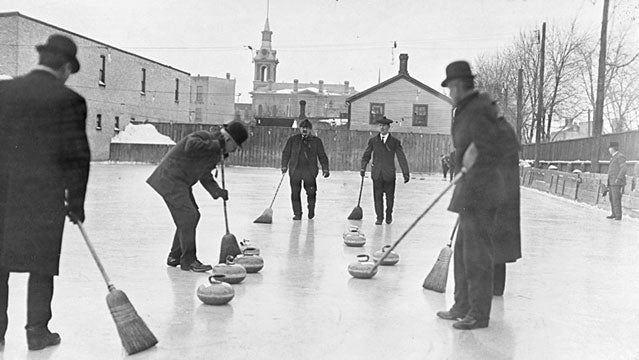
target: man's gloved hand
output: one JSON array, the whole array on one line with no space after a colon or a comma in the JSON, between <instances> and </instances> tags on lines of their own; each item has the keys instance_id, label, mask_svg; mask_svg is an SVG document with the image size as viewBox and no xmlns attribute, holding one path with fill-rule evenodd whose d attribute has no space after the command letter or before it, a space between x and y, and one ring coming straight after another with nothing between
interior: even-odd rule
<instances>
[{"instance_id":1,"label":"man's gloved hand","mask_svg":"<svg viewBox=\"0 0 639 360\"><path fill-rule=\"evenodd\" d=\"M330 175L329 171L327 170L323 170L323 176L324 178L328 178Z\"/></svg>"},{"instance_id":2,"label":"man's gloved hand","mask_svg":"<svg viewBox=\"0 0 639 360\"><path fill-rule=\"evenodd\" d=\"M287 172L287 167L282 167L281 170L283 174Z\"/></svg>"},{"instance_id":3,"label":"man's gloved hand","mask_svg":"<svg viewBox=\"0 0 639 360\"><path fill-rule=\"evenodd\" d=\"M223 200L228 201L228 190L220 188L219 188L215 190L212 195L214 199L217 199L221 197Z\"/></svg>"},{"instance_id":4,"label":"man's gloved hand","mask_svg":"<svg viewBox=\"0 0 639 360\"><path fill-rule=\"evenodd\" d=\"M71 220L74 224L78 224L77 223L76 219L80 221L80 223L84 223L85 219L85 214L83 206L84 205L77 201L69 201L65 204L66 208L67 214Z\"/></svg>"},{"instance_id":5,"label":"man's gloved hand","mask_svg":"<svg viewBox=\"0 0 639 360\"><path fill-rule=\"evenodd\" d=\"M361 171L360 169L360 173L361 177L365 177L366 171L367 170L362 169Z\"/></svg>"},{"instance_id":6,"label":"man's gloved hand","mask_svg":"<svg viewBox=\"0 0 639 360\"><path fill-rule=\"evenodd\" d=\"M404 182L404 183L408 183L410 179L410 176L409 175L405 175L403 176Z\"/></svg>"}]
</instances>

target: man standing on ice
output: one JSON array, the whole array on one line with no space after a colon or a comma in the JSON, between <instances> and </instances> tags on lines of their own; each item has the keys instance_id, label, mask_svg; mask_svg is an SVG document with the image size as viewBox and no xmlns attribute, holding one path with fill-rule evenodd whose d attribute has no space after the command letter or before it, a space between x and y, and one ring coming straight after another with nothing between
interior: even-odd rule
<instances>
[{"instance_id":1,"label":"man standing on ice","mask_svg":"<svg viewBox=\"0 0 639 360\"><path fill-rule=\"evenodd\" d=\"M181 139L167 154L155 170L147 180L148 184L161 195L168 207L176 227L171 249L167 259L167 265L173 267L180 265L181 269L186 271L203 272L211 270L213 266L202 264L196 257L196 228L201 215L192 193L192 186L199 181L214 199L221 198L228 201L228 191L219 187L211 172L221 160L222 156L226 157L237 149L249 137L246 127L238 120L222 126L219 131L196 131Z\"/></svg>"}]
</instances>

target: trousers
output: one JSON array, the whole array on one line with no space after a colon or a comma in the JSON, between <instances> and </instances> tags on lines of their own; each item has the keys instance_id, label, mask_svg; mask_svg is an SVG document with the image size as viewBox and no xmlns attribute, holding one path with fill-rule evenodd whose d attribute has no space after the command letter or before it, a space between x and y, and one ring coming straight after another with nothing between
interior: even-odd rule
<instances>
[{"instance_id":1,"label":"trousers","mask_svg":"<svg viewBox=\"0 0 639 360\"><path fill-rule=\"evenodd\" d=\"M25 328L30 329L40 329L47 328L49 322L52 317L51 307L51 303L53 295L54 285L53 275L32 272L29 274L27 300L27 322ZM4 339L8 324L7 307L8 309L8 281L10 272L0 267L0 339Z\"/></svg>"},{"instance_id":2,"label":"trousers","mask_svg":"<svg viewBox=\"0 0 639 360\"><path fill-rule=\"evenodd\" d=\"M197 259L196 252L196 230L200 217L200 213L196 204L190 188L186 191L175 192L169 196L162 196L168 207L176 227L170 252L170 257L179 258L181 267L187 268Z\"/></svg>"},{"instance_id":3,"label":"trousers","mask_svg":"<svg viewBox=\"0 0 639 360\"><path fill-rule=\"evenodd\" d=\"M377 220L383 220L385 214L387 218L391 218L393 210L394 202L394 198L395 186L396 182L395 179L391 180L373 179L373 190L375 210L376 214ZM384 213L384 208L383 199L384 193L386 196L386 210Z\"/></svg>"},{"instance_id":4,"label":"trousers","mask_svg":"<svg viewBox=\"0 0 639 360\"><path fill-rule=\"evenodd\" d=\"M291 199L294 216L302 216L301 193L302 185L307 195L307 203L309 214L313 214L315 208L317 187L316 180L316 176L307 171L301 171L297 170L290 174Z\"/></svg>"},{"instance_id":5,"label":"trousers","mask_svg":"<svg viewBox=\"0 0 639 360\"><path fill-rule=\"evenodd\" d=\"M609 198L611 206L611 210L612 214L616 218L622 218L622 208L621 204L622 192L623 186L619 185L609 185Z\"/></svg>"}]
</instances>

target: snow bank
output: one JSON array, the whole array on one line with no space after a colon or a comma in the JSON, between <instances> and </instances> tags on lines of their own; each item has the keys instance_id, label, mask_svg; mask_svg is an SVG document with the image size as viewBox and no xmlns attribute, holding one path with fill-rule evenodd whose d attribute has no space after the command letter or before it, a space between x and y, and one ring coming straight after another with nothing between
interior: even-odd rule
<instances>
[{"instance_id":1,"label":"snow bank","mask_svg":"<svg viewBox=\"0 0 639 360\"><path fill-rule=\"evenodd\" d=\"M175 145L175 143L170 137L160 134L152 124L141 124L137 125L133 124L128 124L125 129L125 130L119 133L111 139L111 143L121 143L144 144L160 144Z\"/></svg>"}]
</instances>

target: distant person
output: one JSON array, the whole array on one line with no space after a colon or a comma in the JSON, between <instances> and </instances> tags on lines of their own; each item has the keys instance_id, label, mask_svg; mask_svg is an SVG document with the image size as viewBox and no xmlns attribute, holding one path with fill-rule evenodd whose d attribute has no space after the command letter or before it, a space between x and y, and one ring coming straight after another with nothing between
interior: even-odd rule
<instances>
[{"instance_id":1,"label":"distant person","mask_svg":"<svg viewBox=\"0 0 639 360\"><path fill-rule=\"evenodd\" d=\"M446 154L441 154L440 157L441 167L442 165L443 179L446 180L447 180L447 176L450 168L449 165L450 160Z\"/></svg>"},{"instance_id":2,"label":"distant person","mask_svg":"<svg viewBox=\"0 0 639 360\"><path fill-rule=\"evenodd\" d=\"M500 163L503 156L500 144L500 128L497 107L489 95L475 91L474 78L467 61L455 61L446 67L446 77L441 86L450 88L450 95L454 102L455 108L452 130L453 143L456 150L455 164L469 170L456 185L448 210L459 213L459 226L454 248L454 272L455 286L454 303L450 310L437 312L438 317L449 320L459 320L452 324L454 328L468 330L487 327L489 323L493 289L496 247L516 246L511 243L512 239L504 238L497 242L493 230L502 225L496 215L500 207L507 202L508 193L505 189L506 180L500 170ZM477 154L474 163L470 163L473 154Z\"/></svg>"},{"instance_id":3,"label":"distant person","mask_svg":"<svg viewBox=\"0 0 639 360\"><path fill-rule=\"evenodd\" d=\"M390 134L390 125L393 121L384 117L378 120L380 126L380 133L369 139L367 147L362 157L360 175L364 178L366 171L366 167L372 156L371 174L371 178L373 182L373 191L376 216L376 225L381 225L386 215L386 223L391 224L393 220L392 213L393 213L396 178L395 158L396 156L403 174L404 183L407 183L410 179L408 163L401 144L401 141ZM384 211L383 196L386 195L386 211Z\"/></svg>"},{"instance_id":4,"label":"distant person","mask_svg":"<svg viewBox=\"0 0 639 360\"><path fill-rule=\"evenodd\" d=\"M619 151L619 142L611 142L608 149L611 156L610 165L609 163L607 184L609 191L609 197L612 213L607 218L609 219L622 220L622 211L621 200L624 186L626 185L626 156Z\"/></svg>"},{"instance_id":5,"label":"distant person","mask_svg":"<svg viewBox=\"0 0 639 360\"><path fill-rule=\"evenodd\" d=\"M455 162L456 157L456 153L454 150L448 154L448 158L449 174L450 181L452 181L457 172L461 169L460 168Z\"/></svg>"},{"instance_id":6,"label":"distant person","mask_svg":"<svg viewBox=\"0 0 639 360\"><path fill-rule=\"evenodd\" d=\"M182 270L186 271L203 272L211 270L212 266L201 263L198 259L196 253L196 230L200 214L192 192L192 187L198 180L214 199L222 198L228 201L228 191L219 187L211 172L224 157L237 150L248 137L247 129L241 122L233 121L217 129L206 131L202 130L191 133L179 141L168 153L146 181L151 187L161 195L167 205L176 226L176 230L173 239L171 249L167 258L167 265L173 267L179 265Z\"/></svg>"},{"instance_id":7,"label":"distant person","mask_svg":"<svg viewBox=\"0 0 639 360\"><path fill-rule=\"evenodd\" d=\"M316 178L319 172L318 160L322 169L323 177L328 178L330 174L329 169L329 161L327 156L321 139L311 134L312 124L307 118L302 118L298 125L299 134L293 135L288 138L285 146L282 152L281 169L283 174L289 171L290 184L291 188L291 198L293 213L293 220L300 220L303 215L301 201L301 188L304 187L307 197L308 218L313 219L315 215L316 196L317 188Z\"/></svg>"},{"instance_id":8,"label":"distant person","mask_svg":"<svg viewBox=\"0 0 639 360\"><path fill-rule=\"evenodd\" d=\"M38 350L60 343L60 334L49 332L48 323L52 317L51 304L54 287L54 276L59 274L59 265L65 216L73 214L71 219L85 220L84 204L89 172L90 152L86 134L86 121L87 109L85 99L65 85L70 75L79 72L80 65L76 57L77 48L72 39L62 35L56 34L50 36L45 44L36 46L39 56L38 65L29 73L13 80L0 81L0 347L4 345L5 335L7 329L8 281L10 272L28 272L27 314L26 335L29 350Z\"/></svg>"}]
</instances>

